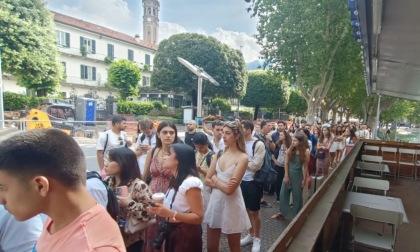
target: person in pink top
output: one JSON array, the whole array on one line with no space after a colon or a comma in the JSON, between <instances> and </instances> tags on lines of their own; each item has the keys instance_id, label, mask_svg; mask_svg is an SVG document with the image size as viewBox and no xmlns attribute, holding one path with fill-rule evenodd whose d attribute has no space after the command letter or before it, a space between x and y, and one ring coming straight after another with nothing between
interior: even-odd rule
<instances>
[{"instance_id":1,"label":"person in pink top","mask_svg":"<svg viewBox=\"0 0 420 252\"><path fill-rule=\"evenodd\" d=\"M23 221L41 213L48 215L44 229L33 251L42 252L58 251L63 252L88 251L96 251L117 252L125 251L124 243L116 221L112 219L104 207L100 205L91 197L86 188L86 166L84 154L76 142L68 135L62 131L55 129L39 129L15 135L5 140L0 143L0 203L19 221Z\"/></svg>"}]
</instances>

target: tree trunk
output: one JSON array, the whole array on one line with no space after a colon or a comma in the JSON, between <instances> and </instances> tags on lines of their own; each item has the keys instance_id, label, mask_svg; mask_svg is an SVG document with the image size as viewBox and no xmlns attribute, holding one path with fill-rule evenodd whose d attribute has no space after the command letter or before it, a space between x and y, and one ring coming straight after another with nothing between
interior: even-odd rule
<instances>
[{"instance_id":1,"label":"tree trunk","mask_svg":"<svg viewBox=\"0 0 420 252\"><path fill-rule=\"evenodd\" d=\"M319 106L319 104L315 104L316 101L312 101L308 103L308 107L306 115L306 119L308 124L311 125L314 123L314 118L316 115L316 111Z\"/></svg>"},{"instance_id":2,"label":"tree trunk","mask_svg":"<svg viewBox=\"0 0 420 252\"><path fill-rule=\"evenodd\" d=\"M256 105L254 109L254 115L253 120L257 120L258 116L259 108L260 110L260 105Z\"/></svg>"},{"instance_id":3,"label":"tree trunk","mask_svg":"<svg viewBox=\"0 0 420 252\"><path fill-rule=\"evenodd\" d=\"M328 121L329 112L329 108L326 106L322 106L322 113L321 120L324 121Z\"/></svg>"},{"instance_id":4,"label":"tree trunk","mask_svg":"<svg viewBox=\"0 0 420 252\"><path fill-rule=\"evenodd\" d=\"M332 120L332 124L335 124L337 120L336 121L337 117L337 110L334 108L332 109L333 113Z\"/></svg>"}]
</instances>

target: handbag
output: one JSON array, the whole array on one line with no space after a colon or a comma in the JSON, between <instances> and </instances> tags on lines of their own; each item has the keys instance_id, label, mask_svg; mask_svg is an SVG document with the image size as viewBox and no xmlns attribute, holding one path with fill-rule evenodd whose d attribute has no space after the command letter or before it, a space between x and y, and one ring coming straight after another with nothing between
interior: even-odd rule
<instances>
[{"instance_id":1,"label":"handbag","mask_svg":"<svg viewBox=\"0 0 420 252\"><path fill-rule=\"evenodd\" d=\"M134 217L128 217L126 220L126 222L124 228L124 232L127 234L133 234L139 232L156 223L156 219L154 216L153 218L148 220L149 221L139 221L134 218ZM130 195L132 195L134 188L135 183L133 183L131 190Z\"/></svg>"},{"instance_id":2,"label":"handbag","mask_svg":"<svg viewBox=\"0 0 420 252\"><path fill-rule=\"evenodd\" d=\"M318 159L324 159L325 157L325 153L323 152L318 152L318 154L317 152L315 157Z\"/></svg>"},{"instance_id":3,"label":"handbag","mask_svg":"<svg viewBox=\"0 0 420 252\"><path fill-rule=\"evenodd\" d=\"M135 223L134 218L129 218L126 222L125 226L124 227L124 232L127 234L133 234L137 232L141 231L152 225L156 223L156 218L151 219L147 221L143 222L142 221Z\"/></svg>"}]
</instances>

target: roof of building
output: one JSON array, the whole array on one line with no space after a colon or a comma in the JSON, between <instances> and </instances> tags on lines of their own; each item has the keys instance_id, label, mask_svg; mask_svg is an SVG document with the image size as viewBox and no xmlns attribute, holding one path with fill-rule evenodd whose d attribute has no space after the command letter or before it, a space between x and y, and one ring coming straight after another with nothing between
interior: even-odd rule
<instances>
[{"instance_id":1,"label":"roof of building","mask_svg":"<svg viewBox=\"0 0 420 252\"><path fill-rule=\"evenodd\" d=\"M54 15L54 19L56 22L79 28L87 31L95 33L129 43L147 48L153 50L157 50L158 46L146 41L138 39L132 36L98 25L79 19L62 14L57 12L51 11Z\"/></svg>"}]
</instances>

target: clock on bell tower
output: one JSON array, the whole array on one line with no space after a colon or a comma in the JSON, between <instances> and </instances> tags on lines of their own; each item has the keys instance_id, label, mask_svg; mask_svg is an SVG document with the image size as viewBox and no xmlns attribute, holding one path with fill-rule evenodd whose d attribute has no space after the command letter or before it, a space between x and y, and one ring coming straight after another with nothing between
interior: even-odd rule
<instances>
[{"instance_id":1,"label":"clock on bell tower","mask_svg":"<svg viewBox=\"0 0 420 252\"><path fill-rule=\"evenodd\" d=\"M143 4L143 40L151 43L155 45L157 45L158 41L159 25L159 19L158 15L159 13L160 5L158 0L142 0Z\"/></svg>"}]
</instances>

